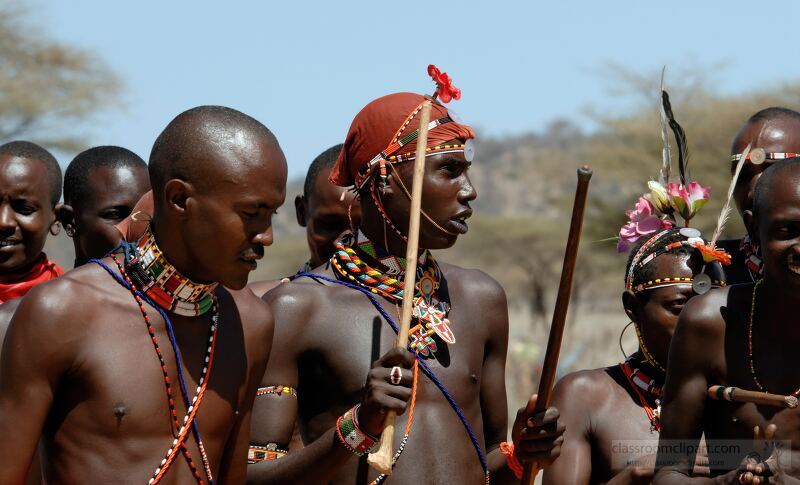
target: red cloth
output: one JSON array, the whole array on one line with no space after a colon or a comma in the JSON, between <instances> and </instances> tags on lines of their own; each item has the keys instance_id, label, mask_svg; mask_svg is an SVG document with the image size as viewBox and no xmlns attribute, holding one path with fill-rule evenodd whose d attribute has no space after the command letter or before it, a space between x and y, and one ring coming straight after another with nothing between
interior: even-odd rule
<instances>
[{"instance_id":1,"label":"red cloth","mask_svg":"<svg viewBox=\"0 0 800 485\"><path fill-rule=\"evenodd\" d=\"M144 233L152 217L154 210L153 190L145 193L136 204L131 214L115 226L122 236L125 241L132 242L136 242Z\"/></svg>"},{"instance_id":2,"label":"red cloth","mask_svg":"<svg viewBox=\"0 0 800 485\"><path fill-rule=\"evenodd\" d=\"M330 179L334 184L345 187L354 185L358 171L394 141L394 137L407 118L426 98L422 95L411 93L395 93L376 99L365 106L356 116L351 125L342 150L330 175ZM454 122L450 122L435 127L428 132L427 149L455 139L473 139L475 135L472 127ZM437 103L432 103L431 121L447 116L447 108ZM420 116L418 112L403 132L403 136L411 133L420 127ZM402 155L415 153L417 143L415 139L393 155Z\"/></svg>"},{"instance_id":3,"label":"red cloth","mask_svg":"<svg viewBox=\"0 0 800 485\"><path fill-rule=\"evenodd\" d=\"M29 271L23 274L9 274L0 276L0 303L4 303L10 300L23 297L30 289L37 285L56 278L64 274L63 269L56 264L48 260L43 252L39 258Z\"/></svg>"}]
</instances>

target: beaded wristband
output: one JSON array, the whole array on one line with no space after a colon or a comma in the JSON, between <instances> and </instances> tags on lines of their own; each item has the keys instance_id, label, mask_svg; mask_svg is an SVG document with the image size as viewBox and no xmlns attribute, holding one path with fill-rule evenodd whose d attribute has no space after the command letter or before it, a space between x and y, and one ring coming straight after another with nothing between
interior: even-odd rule
<instances>
[{"instance_id":1,"label":"beaded wristband","mask_svg":"<svg viewBox=\"0 0 800 485\"><path fill-rule=\"evenodd\" d=\"M524 469L522 465L518 460L514 452L514 443L502 442L500 444L500 450L502 454L506 456L507 465L513 472L517 479L522 479Z\"/></svg>"},{"instance_id":2,"label":"beaded wristband","mask_svg":"<svg viewBox=\"0 0 800 485\"><path fill-rule=\"evenodd\" d=\"M250 445L248 449L248 464L253 464L265 461L277 460L288 454L288 451L279 449L275 444L271 444L266 447L254 445Z\"/></svg>"},{"instance_id":3,"label":"beaded wristband","mask_svg":"<svg viewBox=\"0 0 800 485\"><path fill-rule=\"evenodd\" d=\"M370 453L376 444L377 439L368 435L359 428L357 423L356 416L357 411L360 405L356 405L337 419L337 435L344 446L350 451L358 456L362 456L366 453Z\"/></svg>"}]
</instances>

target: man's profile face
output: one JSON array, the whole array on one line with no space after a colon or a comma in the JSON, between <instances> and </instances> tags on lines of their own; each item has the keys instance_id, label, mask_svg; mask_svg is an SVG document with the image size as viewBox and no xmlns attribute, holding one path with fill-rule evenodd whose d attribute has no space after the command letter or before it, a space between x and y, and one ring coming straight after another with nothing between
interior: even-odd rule
<instances>
[{"instance_id":1,"label":"man's profile face","mask_svg":"<svg viewBox=\"0 0 800 485\"><path fill-rule=\"evenodd\" d=\"M636 294L641 306L636 321L649 350L665 359L668 351L670 342L680 314L688 301L696 295L691 283L647 289ZM653 279L662 278L692 278L702 272L707 273L712 280L724 280L721 267L717 263L705 265L700 258L691 258L688 254L674 253L664 253L650 262ZM662 365L666 364L665 360L660 360Z\"/></svg>"},{"instance_id":2,"label":"man's profile face","mask_svg":"<svg viewBox=\"0 0 800 485\"><path fill-rule=\"evenodd\" d=\"M800 122L792 119L775 119L755 122L745 125L737 135L733 149L734 154L741 153L749 143L752 150L760 148L769 153L800 152ZM760 176L775 161L767 160L757 166L748 161L744 163L734 191L733 197L740 214L752 208L754 188ZM735 170L736 162L732 162L731 171Z\"/></svg>"},{"instance_id":3,"label":"man's profile face","mask_svg":"<svg viewBox=\"0 0 800 485\"><path fill-rule=\"evenodd\" d=\"M0 158L0 275L24 269L36 260L42 252L50 227L55 220L54 207L55 202L51 200L51 176L44 162L2 154Z\"/></svg>"},{"instance_id":4,"label":"man's profile face","mask_svg":"<svg viewBox=\"0 0 800 485\"><path fill-rule=\"evenodd\" d=\"M273 143L261 142L239 150L234 155L229 151L226 157L235 157L239 160L221 160L214 168L216 173L209 173L207 187L200 189L187 201L187 220L183 234L194 266L191 271L195 278L203 278L199 282L218 282L227 287L236 290L245 287L250 272L256 269L257 261L264 255L264 247L273 244L272 217L284 202L287 173L286 161L279 147Z\"/></svg>"},{"instance_id":5,"label":"man's profile face","mask_svg":"<svg viewBox=\"0 0 800 485\"><path fill-rule=\"evenodd\" d=\"M298 222L306 227L307 240L311 256L312 267L318 266L331 258L334 252L334 245L338 237L350 228L350 220L348 216L348 207L354 228L358 228L360 221L360 204L354 203L355 195L352 191L335 185L329 181L330 168L319 172L314 183L312 192L306 197L299 197L296 207L298 214Z\"/></svg>"},{"instance_id":6,"label":"man's profile face","mask_svg":"<svg viewBox=\"0 0 800 485\"><path fill-rule=\"evenodd\" d=\"M468 176L468 170L472 162L466 160L463 152L433 155L426 157L422 191L422 209L436 224L431 223L425 216L421 214L419 243L420 247L427 249L441 249L451 247L456 241L459 235L466 234L468 229L467 220L473 214L469 204L478 196ZM399 230L407 235L410 209L410 200L396 181L392 181L394 195L386 206L387 211ZM402 180L409 193L412 191L413 161L408 161L394 166L396 173ZM442 144L463 144L464 140L452 140Z\"/></svg>"},{"instance_id":7,"label":"man's profile face","mask_svg":"<svg viewBox=\"0 0 800 485\"><path fill-rule=\"evenodd\" d=\"M758 240L763 258L765 275L769 275L769 279L776 283L776 287L800 289L800 168L794 165L793 170L785 170L770 179L769 195L754 214L758 235Z\"/></svg>"},{"instance_id":8,"label":"man's profile face","mask_svg":"<svg viewBox=\"0 0 800 485\"><path fill-rule=\"evenodd\" d=\"M120 233L114 226L131 214L136 203L144 193L151 189L147 169L124 166L113 167L101 166L90 169L86 182L86 193L81 195L81 200L73 205L74 238L82 255L87 258L101 258L119 243Z\"/></svg>"}]
</instances>

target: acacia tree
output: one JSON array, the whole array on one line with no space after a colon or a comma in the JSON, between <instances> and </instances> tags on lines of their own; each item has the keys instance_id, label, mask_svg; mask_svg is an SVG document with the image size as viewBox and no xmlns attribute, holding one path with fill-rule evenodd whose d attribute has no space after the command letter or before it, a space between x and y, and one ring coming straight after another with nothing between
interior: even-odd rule
<instances>
[{"instance_id":1,"label":"acacia tree","mask_svg":"<svg viewBox=\"0 0 800 485\"><path fill-rule=\"evenodd\" d=\"M82 120L102 107L114 103L120 87L119 80L106 64L86 51L49 38L29 22L26 10L18 4L0 5L0 142L22 138L31 139L45 146L73 151L80 150L84 145L84 137L74 130L75 122Z\"/></svg>"}]
</instances>

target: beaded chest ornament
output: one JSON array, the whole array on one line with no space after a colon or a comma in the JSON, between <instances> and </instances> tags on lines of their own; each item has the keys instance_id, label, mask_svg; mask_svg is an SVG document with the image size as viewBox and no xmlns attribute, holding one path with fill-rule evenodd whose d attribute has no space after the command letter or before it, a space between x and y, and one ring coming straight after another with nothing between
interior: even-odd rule
<instances>
[{"instance_id":1,"label":"beaded chest ornament","mask_svg":"<svg viewBox=\"0 0 800 485\"><path fill-rule=\"evenodd\" d=\"M402 302L403 296L402 269L406 268L404 259L390 255L359 233L358 242L353 243L354 236L349 234L335 244L335 252L331 260L335 271L339 275L395 303ZM409 341L411 348L425 358L431 358L437 350L437 344L433 336L438 335L445 343L454 344L456 340L447 317L451 306L436 293L440 289L442 277L440 269L430 252L423 252L417 267L417 281L412 316L418 323L409 331ZM367 263L359 253L376 262L373 266Z\"/></svg>"}]
</instances>

